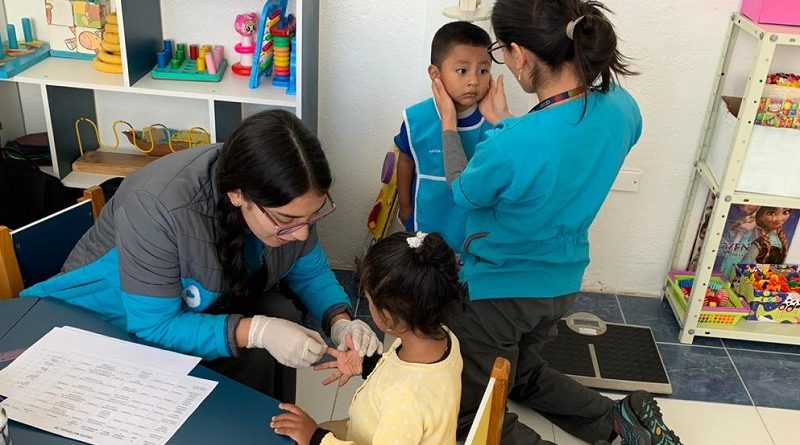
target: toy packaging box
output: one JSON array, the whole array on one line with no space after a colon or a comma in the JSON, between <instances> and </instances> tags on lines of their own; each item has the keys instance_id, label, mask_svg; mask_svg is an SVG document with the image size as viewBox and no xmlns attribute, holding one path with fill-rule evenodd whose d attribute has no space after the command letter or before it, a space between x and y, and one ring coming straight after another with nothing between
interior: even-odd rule
<instances>
[{"instance_id":1,"label":"toy packaging box","mask_svg":"<svg viewBox=\"0 0 800 445\"><path fill-rule=\"evenodd\" d=\"M750 304L750 314L747 319L754 320L787 323L800 323L800 266L785 264L778 265L766 264L740 264L735 266L735 275L733 281L733 289Z\"/></svg>"},{"instance_id":2,"label":"toy packaging box","mask_svg":"<svg viewBox=\"0 0 800 445\"><path fill-rule=\"evenodd\" d=\"M800 128L800 76L795 74L775 73L768 76L759 105L755 121L756 124L775 127L796 129Z\"/></svg>"}]
</instances>

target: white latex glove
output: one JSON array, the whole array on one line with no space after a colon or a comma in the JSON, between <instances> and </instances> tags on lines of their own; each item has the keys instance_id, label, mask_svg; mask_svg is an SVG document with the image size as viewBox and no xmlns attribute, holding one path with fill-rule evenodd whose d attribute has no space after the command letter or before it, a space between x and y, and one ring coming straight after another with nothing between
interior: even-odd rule
<instances>
[{"instance_id":1,"label":"white latex glove","mask_svg":"<svg viewBox=\"0 0 800 445\"><path fill-rule=\"evenodd\" d=\"M252 319L249 331L247 348L264 348L281 364L294 368L308 367L319 360L325 352L326 345L319 333L284 319L259 315L255 315Z\"/></svg>"},{"instance_id":2,"label":"white latex glove","mask_svg":"<svg viewBox=\"0 0 800 445\"><path fill-rule=\"evenodd\" d=\"M375 353L381 354L383 350L383 346L374 332L363 320L348 320L342 319L335 322L331 329L331 337L337 345L337 349L341 351L349 350L344 337L351 335L356 350L357 350L360 357L371 356Z\"/></svg>"}]
</instances>

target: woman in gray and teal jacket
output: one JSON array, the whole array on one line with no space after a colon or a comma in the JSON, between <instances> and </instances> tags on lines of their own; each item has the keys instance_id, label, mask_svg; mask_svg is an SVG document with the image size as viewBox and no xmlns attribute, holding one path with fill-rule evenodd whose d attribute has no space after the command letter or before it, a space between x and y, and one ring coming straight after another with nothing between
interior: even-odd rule
<instances>
[{"instance_id":1,"label":"woman in gray and teal jacket","mask_svg":"<svg viewBox=\"0 0 800 445\"><path fill-rule=\"evenodd\" d=\"M293 400L293 382L275 371L275 361L292 368L309 366L322 356L326 345L318 333L300 326L301 314L291 301L277 292L279 283L285 283L342 349L347 335L352 335L360 355L371 355L381 349L376 335L363 321L353 320L349 299L332 272L318 240L314 224L336 208L328 192L333 178L319 140L291 113L273 110L260 113L246 119L224 144L188 150L166 156L127 177L104 208L96 224L86 233L71 253L60 274L23 292L23 296L52 297L81 307L147 341L164 348L205 358L209 366L260 390Z\"/></svg>"}]
</instances>

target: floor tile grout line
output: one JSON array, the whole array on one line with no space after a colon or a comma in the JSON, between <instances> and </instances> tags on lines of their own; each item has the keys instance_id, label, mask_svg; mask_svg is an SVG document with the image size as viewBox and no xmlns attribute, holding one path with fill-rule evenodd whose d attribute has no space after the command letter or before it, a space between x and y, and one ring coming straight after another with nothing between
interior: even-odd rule
<instances>
[{"instance_id":1,"label":"floor tile grout line","mask_svg":"<svg viewBox=\"0 0 800 445\"><path fill-rule=\"evenodd\" d=\"M762 424L764 427L773 444L774 445L778 445L773 436L765 420L760 411L758 406L754 406L757 415L762 422Z\"/></svg>"},{"instance_id":2,"label":"floor tile grout line","mask_svg":"<svg viewBox=\"0 0 800 445\"><path fill-rule=\"evenodd\" d=\"M749 390L740 373L728 350L723 345L723 349L726 355L729 359L737 375L745 390L748 397L751 401L754 407L756 407L756 405Z\"/></svg>"},{"instance_id":3,"label":"floor tile grout line","mask_svg":"<svg viewBox=\"0 0 800 445\"><path fill-rule=\"evenodd\" d=\"M800 356L800 353L796 353L776 351L771 351L752 349L748 349L732 347L725 346L725 348L729 350L749 352L759 353L774 354L786 355L793 356Z\"/></svg>"},{"instance_id":4,"label":"floor tile grout line","mask_svg":"<svg viewBox=\"0 0 800 445\"><path fill-rule=\"evenodd\" d=\"M673 346L695 347L702 348L721 349L725 349L721 346L697 345L693 344L686 344L670 342L656 341L657 344L663 344Z\"/></svg>"},{"instance_id":5,"label":"floor tile grout line","mask_svg":"<svg viewBox=\"0 0 800 445\"><path fill-rule=\"evenodd\" d=\"M621 315L623 320L623 323L627 325L627 320L626 318L619 299L619 295L615 294L614 295L615 299Z\"/></svg>"},{"instance_id":6,"label":"floor tile grout line","mask_svg":"<svg viewBox=\"0 0 800 445\"><path fill-rule=\"evenodd\" d=\"M724 342L722 342L725 352L732 364L736 373L740 380L745 390L748 397L751 401L755 410L757 415L761 421L770 439L774 445L776 445L776 443L769 428L759 410L746 384L730 354Z\"/></svg>"}]
</instances>

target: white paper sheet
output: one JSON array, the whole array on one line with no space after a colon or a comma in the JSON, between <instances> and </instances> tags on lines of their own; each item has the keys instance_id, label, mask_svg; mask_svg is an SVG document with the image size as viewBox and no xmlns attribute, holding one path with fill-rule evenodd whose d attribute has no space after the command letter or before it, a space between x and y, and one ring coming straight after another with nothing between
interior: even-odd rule
<instances>
[{"instance_id":1,"label":"white paper sheet","mask_svg":"<svg viewBox=\"0 0 800 445\"><path fill-rule=\"evenodd\" d=\"M202 360L197 357L148 346L138 344L68 326L61 328L54 329L68 331L58 335L65 341L73 341L85 343L86 350L95 351L102 351L104 355L118 359L135 363L146 364L146 366L155 367L167 372L186 375Z\"/></svg>"},{"instance_id":2,"label":"white paper sheet","mask_svg":"<svg viewBox=\"0 0 800 445\"><path fill-rule=\"evenodd\" d=\"M134 346L140 346L117 340L109 341L104 338L67 329L54 328L6 368L0 371L0 393L8 398L3 404L10 418L43 430L95 445L165 444L216 386L217 382L197 378L147 365L153 362L153 357L144 357ZM137 363L124 358L144 359Z\"/></svg>"}]
</instances>

